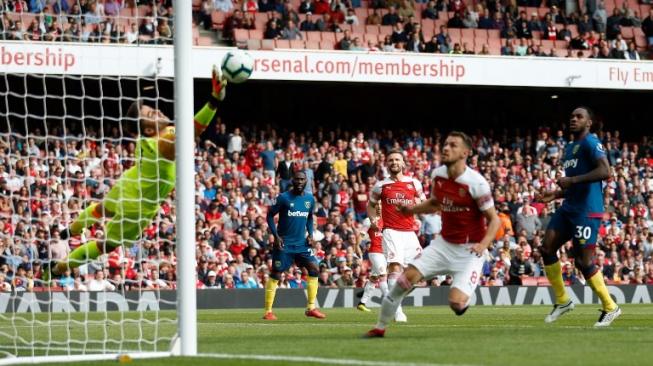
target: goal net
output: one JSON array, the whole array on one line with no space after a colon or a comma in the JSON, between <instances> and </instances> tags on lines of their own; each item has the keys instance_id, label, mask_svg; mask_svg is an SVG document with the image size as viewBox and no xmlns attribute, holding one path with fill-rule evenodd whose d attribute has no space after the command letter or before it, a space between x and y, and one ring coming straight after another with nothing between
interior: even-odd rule
<instances>
[{"instance_id":1,"label":"goal net","mask_svg":"<svg viewBox=\"0 0 653 366\"><path fill-rule=\"evenodd\" d=\"M176 286L175 227L176 214L173 194L155 198L162 204L151 219L147 214L135 215L133 210L144 197L134 197L130 189L121 190L114 202L106 203L111 191L132 167L142 165L143 131L135 119L126 117L129 107L136 101L141 101L173 118L173 83L171 79L161 78L19 74L2 74L0 90L0 351L4 357L109 354L169 351L177 330L176 297L174 290ZM47 266L65 262L74 249L96 242L102 254L90 260L70 260L70 269L45 282ZM105 208L95 223L88 219L81 234L71 233L68 239L63 239L86 208L102 203L117 212L107 213ZM140 174L128 184L151 187L166 184ZM133 226L145 218L144 230L133 238ZM130 237L117 238L120 246L108 242L117 232ZM147 162L160 166L165 162Z\"/></svg>"}]
</instances>

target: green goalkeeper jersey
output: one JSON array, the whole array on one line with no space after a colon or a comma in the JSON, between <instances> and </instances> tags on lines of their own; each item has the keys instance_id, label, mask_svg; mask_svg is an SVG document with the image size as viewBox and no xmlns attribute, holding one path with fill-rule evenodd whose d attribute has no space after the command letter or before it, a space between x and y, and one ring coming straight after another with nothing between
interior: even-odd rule
<instances>
[{"instance_id":1,"label":"green goalkeeper jersey","mask_svg":"<svg viewBox=\"0 0 653 366\"><path fill-rule=\"evenodd\" d=\"M154 138L147 138L143 137L138 139L136 147L136 164L124 173L109 192L105 200L105 207L115 213L130 216L136 214L141 217L154 217L164 199L166 199L174 188L176 176L176 167L175 162L160 156L158 148L158 140Z\"/></svg>"}]
</instances>

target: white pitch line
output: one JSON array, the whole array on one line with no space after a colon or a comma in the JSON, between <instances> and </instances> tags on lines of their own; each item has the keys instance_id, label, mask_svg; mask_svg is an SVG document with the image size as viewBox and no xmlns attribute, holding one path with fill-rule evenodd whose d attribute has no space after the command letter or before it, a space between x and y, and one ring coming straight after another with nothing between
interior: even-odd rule
<instances>
[{"instance_id":1,"label":"white pitch line","mask_svg":"<svg viewBox=\"0 0 653 366\"><path fill-rule=\"evenodd\" d=\"M315 363L333 365L369 366L473 366L475 365L463 364L450 364L428 363L413 363L386 361L372 361L352 359L343 359L329 358L294 356L272 355L258 355L236 354L230 354L220 353L218 354L198 354L199 357L226 359L255 360L258 361L278 361L302 363Z\"/></svg>"}]
</instances>

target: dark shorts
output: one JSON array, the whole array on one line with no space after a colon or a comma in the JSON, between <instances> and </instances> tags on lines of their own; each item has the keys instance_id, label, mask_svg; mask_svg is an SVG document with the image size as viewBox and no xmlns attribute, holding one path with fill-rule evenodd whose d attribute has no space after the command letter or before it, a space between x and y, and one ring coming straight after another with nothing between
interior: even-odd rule
<instances>
[{"instance_id":1,"label":"dark shorts","mask_svg":"<svg viewBox=\"0 0 653 366\"><path fill-rule=\"evenodd\" d=\"M546 230L550 229L559 232L562 243L572 239L575 248L593 248L596 244L601 218L595 217L590 217L586 214L576 214L561 210L557 210L554 214Z\"/></svg>"},{"instance_id":2,"label":"dark shorts","mask_svg":"<svg viewBox=\"0 0 653 366\"><path fill-rule=\"evenodd\" d=\"M320 262L315 258L311 249L307 248L306 251L298 252L288 252L284 250L274 250L272 254L273 263L273 267L276 272L283 272L289 269L293 263L300 267L307 268L312 262L316 265Z\"/></svg>"}]
</instances>

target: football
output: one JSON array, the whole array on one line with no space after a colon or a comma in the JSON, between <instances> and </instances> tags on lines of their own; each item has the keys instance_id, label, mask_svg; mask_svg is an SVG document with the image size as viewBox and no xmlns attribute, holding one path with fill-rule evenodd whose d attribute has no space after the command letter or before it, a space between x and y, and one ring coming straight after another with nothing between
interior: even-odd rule
<instances>
[{"instance_id":1,"label":"football","mask_svg":"<svg viewBox=\"0 0 653 366\"><path fill-rule=\"evenodd\" d=\"M254 65L254 60L252 56L246 52L242 51L228 51L225 55L221 63L221 67L223 74L230 83L242 83L249 79L252 73Z\"/></svg>"}]
</instances>

